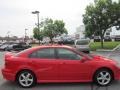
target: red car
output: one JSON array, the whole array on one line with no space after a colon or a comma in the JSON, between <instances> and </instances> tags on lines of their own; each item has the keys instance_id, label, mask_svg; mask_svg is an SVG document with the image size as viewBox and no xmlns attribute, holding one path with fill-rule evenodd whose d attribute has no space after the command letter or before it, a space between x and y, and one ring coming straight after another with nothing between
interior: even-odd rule
<instances>
[{"instance_id":1,"label":"red car","mask_svg":"<svg viewBox=\"0 0 120 90\"><path fill-rule=\"evenodd\" d=\"M94 55L90 55L84 54L71 47L62 45L61 46L57 45L49 46L41 46L28 49L16 54L8 53L5 56L5 66L3 70L2 68L2 73L4 78L11 81L16 81L20 86L25 87L30 87L38 83L63 82L94 82L99 85L104 86L110 84L112 80L116 80L120 79L120 65L116 62L112 60L99 56Z\"/></svg>"}]
</instances>

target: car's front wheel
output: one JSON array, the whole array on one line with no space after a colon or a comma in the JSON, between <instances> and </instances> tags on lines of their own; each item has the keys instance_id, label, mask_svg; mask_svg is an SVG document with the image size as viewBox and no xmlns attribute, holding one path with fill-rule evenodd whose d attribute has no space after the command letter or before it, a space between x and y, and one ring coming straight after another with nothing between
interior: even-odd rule
<instances>
[{"instance_id":1,"label":"car's front wheel","mask_svg":"<svg viewBox=\"0 0 120 90\"><path fill-rule=\"evenodd\" d=\"M105 69L100 69L102 70L99 70L95 73L94 80L95 83L101 86L105 86L110 84L113 79L113 75L112 74L109 70Z\"/></svg>"},{"instance_id":2,"label":"car's front wheel","mask_svg":"<svg viewBox=\"0 0 120 90\"><path fill-rule=\"evenodd\" d=\"M17 79L17 83L21 86L25 88L27 88L31 87L36 84L36 80L35 76L32 72L25 70L23 71L22 71L18 74Z\"/></svg>"}]
</instances>

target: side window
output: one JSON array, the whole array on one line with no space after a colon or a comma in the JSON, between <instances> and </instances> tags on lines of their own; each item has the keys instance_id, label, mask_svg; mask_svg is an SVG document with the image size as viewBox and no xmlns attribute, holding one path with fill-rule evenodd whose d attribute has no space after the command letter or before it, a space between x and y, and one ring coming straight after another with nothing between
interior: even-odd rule
<instances>
[{"instance_id":1,"label":"side window","mask_svg":"<svg viewBox=\"0 0 120 90\"><path fill-rule=\"evenodd\" d=\"M63 59L76 60L80 60L82 57L74 52L70 50L62 48L61 49L57 49L58 53L58 58Z\"/></svg>"},{"instance_id":2,"label":"side window","mask_svg":"<svg viewBox=\"0 0 120 90\"><path fill-rule=\"evenodd\" d=\"M30 58L41 58L50 59L55 58L55 56L54 49L50 48L44 48L46 49L41 49L36 51L31 54L30 53Z\"/></svg>"}]
</instances>

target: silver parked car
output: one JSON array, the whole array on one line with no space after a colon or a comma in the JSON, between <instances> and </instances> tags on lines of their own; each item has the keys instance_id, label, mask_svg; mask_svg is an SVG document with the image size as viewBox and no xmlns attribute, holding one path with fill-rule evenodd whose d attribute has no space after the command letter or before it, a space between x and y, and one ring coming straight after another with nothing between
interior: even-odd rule
<instances>
[{"instance_id":1,"label":"silver parked car","mask_svg":"<svg viewBox=\"0 0 120 90\"><path fill-rule=\"evenodd\" d=\"M74 44L75 44L75 48L79 50L80 51L87 53L91 52L90 51L89 44L90 44L90 40L88 39L80 39L76 40Z\"/></svg>"},{"instance_id":2,"label":"silver parked car","mask_svg":"<svg viewBox=\"0 0 120 90\"><path fill-rule=\"evenodd\" d=\"M6 49L9 45L10 44L4 44L0 46L0 51L5 51Z\"/></svg>"}]
</instances>

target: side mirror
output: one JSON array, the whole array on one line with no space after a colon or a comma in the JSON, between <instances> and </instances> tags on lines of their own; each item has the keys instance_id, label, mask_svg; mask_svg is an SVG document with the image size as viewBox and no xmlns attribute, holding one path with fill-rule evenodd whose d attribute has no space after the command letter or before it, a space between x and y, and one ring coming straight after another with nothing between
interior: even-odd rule
<instances>
[{"instance_id":1,"label":"side mirror","mask_svg":"<svg viewBox=\"0 0 120 90\"><path fill-rule=\"evenodd\" d=\"M85 57L83 57L81 61L83 63L87 61L87 58Z\"/></svg>"}]
</instances>

